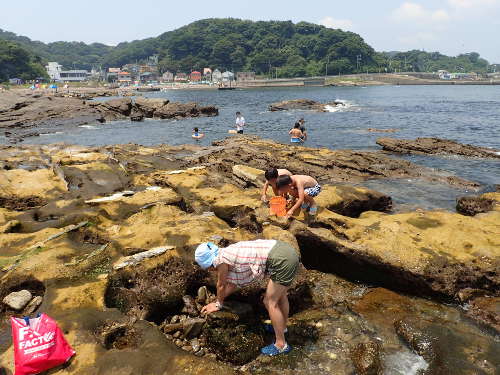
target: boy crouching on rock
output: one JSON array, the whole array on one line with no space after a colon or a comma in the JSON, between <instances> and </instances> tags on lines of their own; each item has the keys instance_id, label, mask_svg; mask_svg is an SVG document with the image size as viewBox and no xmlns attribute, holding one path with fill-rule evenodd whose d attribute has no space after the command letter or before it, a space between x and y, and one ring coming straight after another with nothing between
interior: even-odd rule
<instances>
[{"instance_id":1,"label":"boy crouching on rock","mask_svg":"<svg viewBox=\"0 0 500 375\"><path fill-rule=\"evenodd\" d=\"M315 179L309 176L303 175L294 175L292 176L284 175L278 177L276 184L280 194L289 194L297 199L295 203L288 211L285 218L290 218L296 210L300 207L305 210L309 209L309 214L314 216L317 212L317 206L314 199L321 191L321 187Z\"/></svg>"},{"instance_id":2,"label":"boy crouching on rock","mask_svg":"<svg viewBox=\"0 0 500 375\"><path fill-rule=\"evenodd\" d=\"M269 186L271 186L275 195L278 196L279 194L276 184L278 177L285 175L292 176L292 173L286 169L269 168L265 173L265 177L266 181L263 188L261 200L264 202L268 202L267 195L267 191Z\"/></svg>"}]
</instances>

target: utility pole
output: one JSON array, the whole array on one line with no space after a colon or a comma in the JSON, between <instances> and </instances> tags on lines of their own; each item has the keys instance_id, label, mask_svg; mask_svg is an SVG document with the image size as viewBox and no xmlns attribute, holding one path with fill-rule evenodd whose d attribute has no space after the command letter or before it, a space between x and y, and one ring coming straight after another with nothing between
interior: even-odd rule
<instances>
[{"instance_id":1,"label":"utility pole","mask_svg":"<svg viewBox=\"0 0 500 375\"><path fill-rule=\"evenodd\" d=\"M327 60L325 68L325 80L328 74L329 57L330 56L327 56Z\"/></svg>"},{"instance_id":2,"label":"utility pole","mask_svg":"<svg viewBox=\"0 0 500 375\"><path fill-rule=\"evenodd\" d=\"M361 60L362 59L362 55L358 54L360 55L357 55L357 60L356 58L357 64L357 71L359 72Z\"/></svg>"}]
</instances>

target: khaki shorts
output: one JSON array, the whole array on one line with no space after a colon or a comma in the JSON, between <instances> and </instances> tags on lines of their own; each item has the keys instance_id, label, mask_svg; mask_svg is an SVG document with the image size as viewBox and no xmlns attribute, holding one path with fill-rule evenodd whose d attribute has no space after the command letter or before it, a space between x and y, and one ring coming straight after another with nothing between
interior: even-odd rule
<instances>
[{"instance_id":1,"label":"khaki shorts","mask_svg":"<svg viewBox=\"0 0 500 375\"><path fill-rule=\"evenodd\" d=\"M298 271L300 258L295 249L287 243L282 241L277 241L274 247L270 250L267 261L266 266L267 273L269 274L272 281L288 287L293 281Z\"/></svg>"}]
</instances>

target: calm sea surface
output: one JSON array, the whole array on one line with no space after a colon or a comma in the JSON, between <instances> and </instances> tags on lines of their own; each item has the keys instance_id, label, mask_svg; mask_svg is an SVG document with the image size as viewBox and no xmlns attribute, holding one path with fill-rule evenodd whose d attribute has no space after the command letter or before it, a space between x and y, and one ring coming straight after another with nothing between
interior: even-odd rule
<instances>
[{"instance_id":1,"label":"calm sea surface","mask_svg":"<svg viewBox=\"0 0 500 375\"><path fill-rule=\"evenodd\" d=\"M288 131L298 118L305 117L309 139L305 146L339 149L376 150L381 149L375 142L377 137L387 136L400 138L441 137L475 145L500 148L500 86L380 86L376 87L340 87L251 89L228 91L206 90L173 90L166 92L147 93L146 97L161 97L180 102L194 101L201 104L218 106L220 113L219 117L181 120L147 120L143 122L122 121L68 128L61 128L59 134L49 134L26 139L25 144L64 142L71 144L94 145L116 144L133 142L148 145L197 143L203 146L228 136L228 129L234 128L234 113L241 110L247 122L246 133L268 138L285 143L289 142ZM399 180L395 181L373 180L362 184L390 194L401 209L412 207L453 209L456 197L468 192L443 185L417 181ZM483 191L491 191L494 184L500 183L500 161L454 157L409 156L394 156L402 157L422 165L434 168L444 174L452 174L479 182L483 185ZM330 113L317 113L306 111L268 112L268 105L276 101L303 98L324 102L340 99L346 102L346 108ZM206 136L200 142L191 139L191 131L196 125ZM399 132L387 134L367 132L368 128L396 128Z\"/></svg>"}]
</instances>

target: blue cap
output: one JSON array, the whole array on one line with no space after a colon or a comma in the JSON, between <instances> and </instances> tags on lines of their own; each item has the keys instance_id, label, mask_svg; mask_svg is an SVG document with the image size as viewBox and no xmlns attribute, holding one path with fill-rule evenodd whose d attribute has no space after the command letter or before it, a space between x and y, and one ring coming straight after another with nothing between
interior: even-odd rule
<instances>
[{"instance_id":1,"label":"blue cap","mask_svg":"<svg viewBox=\"0 0 500 375\"><path fill-rule=\"evenodd\" d=\"M214 260L218 254L219 250L218 246L217 246L211 242L207 242L200 244L197 248L195 252L195 259L198 264L201 268L206 269L213 265Z\"/></svg>"}]
</instances>

